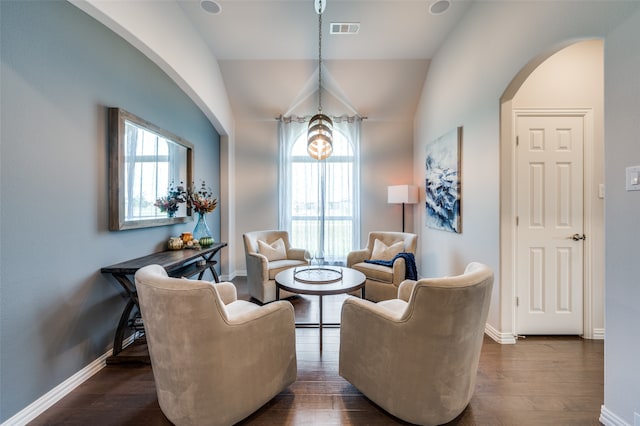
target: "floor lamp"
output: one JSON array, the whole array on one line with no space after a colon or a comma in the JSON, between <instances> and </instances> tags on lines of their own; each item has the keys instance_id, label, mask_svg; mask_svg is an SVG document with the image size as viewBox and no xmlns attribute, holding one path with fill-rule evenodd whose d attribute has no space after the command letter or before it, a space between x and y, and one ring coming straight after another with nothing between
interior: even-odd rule
<instances>
[{"instance_id":1,"label":"floor lamp","mask_svg":"<svg viewBox=\"0 0 640 426\"><path fill-rule=\"evenodd\" d=\"M397 185L393 186L388 186L388 204L402 204L402 232L405 232L405 219L404 208L405 204L418 204L418 187L411 185Z\"/></svg>"}]
</instances>

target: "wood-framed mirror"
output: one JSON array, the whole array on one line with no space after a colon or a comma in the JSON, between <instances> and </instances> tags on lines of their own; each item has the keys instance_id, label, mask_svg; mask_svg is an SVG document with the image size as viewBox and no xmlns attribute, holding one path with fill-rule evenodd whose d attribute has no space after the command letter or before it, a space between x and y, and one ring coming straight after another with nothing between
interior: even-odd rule
<instances>
[{"instance_id":1,"label":"wood-framed mirror","mask_svg":"<svg viewBox=\"0 0 640 426\"><path fill-rule=\"evenodd\" d=\"M186 199L186 190L193 177L193 145L182 138L120 108L108 108L109 128L109 230L123 230L168 225L188 222L193 220L190 207L180 199Z\"/></svg>"}]
</instances>

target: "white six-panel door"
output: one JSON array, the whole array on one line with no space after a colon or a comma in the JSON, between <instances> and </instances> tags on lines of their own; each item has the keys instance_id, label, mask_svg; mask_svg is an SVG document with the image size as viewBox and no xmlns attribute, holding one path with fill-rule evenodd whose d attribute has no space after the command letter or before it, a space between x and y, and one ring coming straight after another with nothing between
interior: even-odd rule
<instances>
[{"instance_id":1,"label":"white six-panel door","mask_svg":"<svg viewBox=\"0 0 640 426\"><path fill-rule=\"evenodd\" d=\"M521 335L534 334L583 334L583 182L584 116L521 115L516 117L517 153L517 263L516 267L517 333Z\"/></svg>"}]
</instances>

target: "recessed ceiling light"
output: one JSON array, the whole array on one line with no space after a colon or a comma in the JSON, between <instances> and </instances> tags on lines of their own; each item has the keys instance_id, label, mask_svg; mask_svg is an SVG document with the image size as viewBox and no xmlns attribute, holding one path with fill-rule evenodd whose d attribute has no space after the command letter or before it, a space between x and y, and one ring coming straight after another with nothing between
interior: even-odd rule
<instances>
[{"instance_id":1,"label":"recessed ceiling light","mask_svg":"<svg viewBox=\"0 0 640 426\"><path fill-rule=\"evenodd\" d=\"M430 4L429 11L432 15L439 15L444 13L449 9L450 5L450 1L448 0L438 0Z\"/></svg>"},{"instance_id":2,"label":"recessed ceiling light","mask_svg":"<svg viewBox=\"0 0 640 426\"><path fill-rule=\"evenodd\" d=\"M207 13L216 15L221 13L221 7L219 3L213 0L201 0L200 3L201 8Z\"/></svg>"}]
</instances>

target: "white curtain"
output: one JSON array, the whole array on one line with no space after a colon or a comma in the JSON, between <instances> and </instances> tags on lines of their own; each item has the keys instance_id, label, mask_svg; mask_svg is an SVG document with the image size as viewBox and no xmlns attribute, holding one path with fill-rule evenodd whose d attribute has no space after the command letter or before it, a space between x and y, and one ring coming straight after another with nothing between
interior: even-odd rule
<instances>
[{"instance_id":1,"label":"white curtain","mask_svg":"<svg viewBox=\"0 0 640 426\"><path fill-rule=\"evenodd\" d=\"M334 152L327 160L318 161L310 157L306 151L306 136L307 126L306 119L295 117L283 117L279 123L279 202L280 206L279 227L286 230L290 233L292 245L308 249L326 264L344 264L347 254L359 245L360 237L359 185L360 117L334 117Z\"/></svg>"},{"instance_id":2,"label":"white curtain","mask_svg":"<svg viewBox=\"0 0 640 426\"><path fill-rule=\"evenodd\" d=\"M291 162L293 145L300 136L306 132L307 126L305 119L296 117L283 117L279 120L278 129L279 165L278 186L279 208L279 229L288 231L291 236L292 232L291 225L292 217L292 193L291 189L292 179L292 173Z\"/></svg>"}]
</instances>

